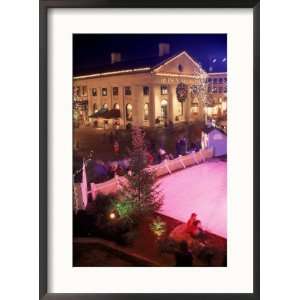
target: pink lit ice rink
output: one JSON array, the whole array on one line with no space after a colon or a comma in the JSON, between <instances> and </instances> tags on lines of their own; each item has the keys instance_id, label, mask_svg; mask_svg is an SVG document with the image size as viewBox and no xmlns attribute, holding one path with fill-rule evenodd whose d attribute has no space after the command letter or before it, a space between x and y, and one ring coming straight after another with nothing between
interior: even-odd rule
<instances>
[{"instance_id":1,"label":"pink lit ice rink","mask_svg":"<svg viewBox=\"0 0 300 300\"><path fill-rule=\"evenodd\" d=\"M227 163L219 160L214 160L199 165L193 166L164 177L160 181L160 188L165 195L164 202L161 212L162 213L186 223L192 212L196 212L203 225L204 229L226 238L227 236Z\"/></svg>"}]
</instances>

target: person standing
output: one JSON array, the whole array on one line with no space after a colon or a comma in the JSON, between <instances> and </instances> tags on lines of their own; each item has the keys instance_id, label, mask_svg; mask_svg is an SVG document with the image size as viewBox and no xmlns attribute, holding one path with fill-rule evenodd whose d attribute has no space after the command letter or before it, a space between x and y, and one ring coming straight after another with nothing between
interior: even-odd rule
<instances>
[{"instance_id":1,"label":"person standing","mask_svg":"<svg viewBox=\"0 0 300 300\"><path fill-rule=\"evenodd\" d=\"M191 252L189 251L187 242L185 241L181 241L179 247L179 252L178 250L175 254L176 266L183 267L188 267L193 266L193 257Z\"/></svg>"},{"instance_id":2,"label":"person standing","mask_svg":"<svg viewBox=\"0 0 300 300\"><path fill-rule=\"evenodd\" d=\"M117 140L116 139L113 145L114 154L117 156L119 155L120 148L119 144Z\"/></svg>"}]
</instances>

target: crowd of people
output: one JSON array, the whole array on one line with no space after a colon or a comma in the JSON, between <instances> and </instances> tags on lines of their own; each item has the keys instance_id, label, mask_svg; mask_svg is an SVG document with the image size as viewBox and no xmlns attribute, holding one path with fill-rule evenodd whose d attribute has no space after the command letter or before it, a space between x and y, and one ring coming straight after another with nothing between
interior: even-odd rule
<instances>
[{"instance_id":1,"label":"crowd of people","mask_svg":"<svg viewBox=\"0 0 300 300\"><path fill-rule=\"evenodd\" d=\"M105 162L95 159L94 151L90 151L87 159L85 159L86 170L88 182L100 183L112 179L115 175L122 176L128 172L130 168L130 162L128 158L119 158L121 157L120 153L128 152L129 149L121 149L120 143L115 136L111 135L110 138L110 142L115 159L115 160ZM190 141L184 136L179 136L175 143L175 153L169 152L163 147L163 142L158 142L152 139L146 139L146 146L145 153L148 166L159 164L166 159L171 160L176 158L181 155L185 155L194 151L198 152L201 148L201 141ZM80 174L74 174L75 182L80 181Z\"/></svg>"}]
</instances>

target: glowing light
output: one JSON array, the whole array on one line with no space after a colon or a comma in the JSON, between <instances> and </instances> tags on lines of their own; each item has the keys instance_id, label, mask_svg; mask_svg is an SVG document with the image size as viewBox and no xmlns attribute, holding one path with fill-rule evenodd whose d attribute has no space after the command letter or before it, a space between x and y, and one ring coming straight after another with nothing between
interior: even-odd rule
<instances>
[{"instance_id":1,"label":"glowing light","mask_svg":"<svg viewBox=\"0 0 300 300\"><path fill-rule=\"evenodd\" d=\"M205 73L204 75L204 71L202 75L186 75L188 74L184 75L168 73L158 73L154 72L152 73L158 76L174 77L179 78L185 77L186 78L199 79L206 78Z\"/></svg>"},{"instance_id":2,"label":"glowing light","mask_svg":"<svg viewBox=\"0 0 300 300\"><path fill-rule=\"evenodd\" d=\"M213 108L211 107L207 107L207 115L211 116L213 113Z\"/></svg>"},{"instance_id":3,"label":"glowing light","mask_svg":"<svg viewBox=\"0 0 300 300\"><path fill-rule=\"evenodd\" d=\"M212 61L214 64L217 60L218 59L213 59Z\"/></svg>"},{"instance_id":4,"label":"glowing light","mask_svg":"<svg viewBox=\"0 0 300 300\"><path fill-rule=\"evenodd\" d=\"M138 72L147 71L151 69L148 67L144 68L140 68L124 70L108 72L92 74L89 75L79 76L74 77L74 80L81 79L85 79L98 77L105 76L121 74L127 73Z\"/></svg>"},{"instance_id":5,"label":"glowing light","mask_svg":"<svg viewBox=\"0 0 300 300\"><path fill-rule=\"evenodd\" d=\"M116 203L115 205L115 209L117 212L120 218L128 217L132 213L134 209L134 205L133 204L130 200L124 199L125 200Z\"/></svg>"},{"instance_id":6,"label":"glowing light","mask_svg":"<svg viewBox=\"0 0 300 300\"><path fill-rule=\"evenodd\" d=\"M227 105L226 101L223 101L222 104L222 111L226 111L227 107Z\"/></svg>"},{"instance_id":7,"label":"glowing light","mask_svg":"<svg viewBox=\"0 0 300 300\"><path fill-rule=\"evenodd\" d=\"M158 237L162 236L166 231L166 223L161 220L160 217L157 217L157 218L153 220L154 221L150 224L150 228L153 233Z\"/></svg>"},{"instance_id":8,"label":"glowing light","mask_svg":"<svg viewBox=\"0 0 300 300\"><path fill-rule=\"evenodd\" d=\"M111 212L109 216L111 220L112 219L115 219L116 217L115 213L113 212Z\"/></svg>"}]
</instances>

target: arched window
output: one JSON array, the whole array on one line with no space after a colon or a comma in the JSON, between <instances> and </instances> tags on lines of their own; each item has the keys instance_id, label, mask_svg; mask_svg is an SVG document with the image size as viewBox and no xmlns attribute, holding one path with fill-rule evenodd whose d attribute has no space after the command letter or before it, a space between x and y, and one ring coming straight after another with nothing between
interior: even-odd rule
<instances>
[{"instance_id":1,"label":"arched window","mask_svg":"<svg viewBox=\"0 0 300 300\"><path fill-rule=\"evenodd\" d=\"M108 110L108 104L106 103L105 104L104 103L102 107L103 109L104 110Z\"/></svg>"},{"instance_id":2,"label":"arched window","mask_svg":"<svg viewBox=\"0 0 300 300\"><path fill-rule=\"evenodd\" d=\"M149 103L145 103L144 106L144 120L147 121L149 120Z\"/></svg>"},{"instance_id":3,"label":"arched window","mask_svg":"<svg viewBox=\"0 0 300 300\"><path fill-rule=\"evenodd\" d=\"M126 120L128 121L132 121L133 109L132 105L131 104L127 104L126 107Z\"/></svg>"},{"instance_id":4,"label":"arched window","mask_svg":"<svg viewBox=\"0 0 300 300\"><path fill-rule=\"evenodd\" d=\"M166 120L168 116L168 104L167 100L162 100L161 103L161 118L164 120Z\"/></svg>"},{"instance_id":5,"label":"arched window","mask_svg":"<svg viewBox=\"0 0 300 300\"><path fill-rule=\"evenodd\" d=\"M117 103L115 103L113 107L114 109L119 110L120 110L120 105Z\"/></svg>"}]
</instances>

